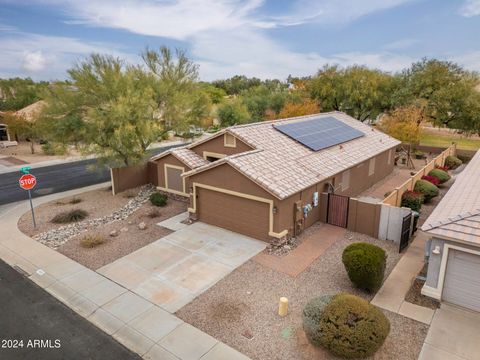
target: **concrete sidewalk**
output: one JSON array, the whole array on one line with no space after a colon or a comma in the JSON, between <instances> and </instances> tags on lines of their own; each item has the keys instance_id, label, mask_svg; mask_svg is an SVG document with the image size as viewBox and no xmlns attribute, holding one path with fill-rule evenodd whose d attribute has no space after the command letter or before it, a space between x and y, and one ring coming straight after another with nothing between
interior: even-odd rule
<instances>
[{"instance_id":1,"label":"concrete sidewalk","mask_svg":"<svg viewBox=\"0 0 480 360\"><path fill-rule=\"evenodd\" d=\"M18 218L29 209L28 202L22 202L0 214L0 226L2 233L0 240L0 258L23 273L36 283L65 304L119 341L128 348L148 359L198 359L207 360L234 359L244 360L249 358L213 338L118 284L37 242L20 232L17 227ZM42 197L34 200L35 205L98 188L104 186L101 184Z\"/></svg>"},{"instance_id":2,"label":"concrete sidewalk","mask_svg":"<svg viewBox=\"0 0 480 360\"><path fill-rule=\"evenodd\" d=\"M413 281L423 266L424 262L424 245L427 237L423 232L418 232L406 252L399 261L371 302L374 305L387 310L427 324L431 323L435 311L431 309L419 306L405 301L405 296L410 288Z\"/></svg>"}]
</instances>

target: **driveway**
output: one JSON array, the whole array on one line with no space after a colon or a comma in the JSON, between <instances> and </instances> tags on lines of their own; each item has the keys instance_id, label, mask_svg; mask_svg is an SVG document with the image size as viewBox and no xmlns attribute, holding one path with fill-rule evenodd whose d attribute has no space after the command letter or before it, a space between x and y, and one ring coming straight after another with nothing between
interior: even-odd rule
<instances>
[{"instance_id":1,"label":"driveway","mask_svg":"<svg viewBox=\"0 0 480 360\"><path fill-rule=\"evenodd\" d=\"M177 231L99 269L98 272L166 310L170 313L174 313L235 269L265 248L266 243L232 232L213 226L198 222L188 226L179 222L187 215L183 214L159 224Z\"/></svg>"},{"instance_id":2,"label":"driveway","mask_svg":"<svg viewBox=\"0 0 480 360\"><path fill-rule=\"evenodd\" d=\"M472 360L479 359L480 349L480 313L473 312L445 304L442 304L440 309L436 310L422 350L418 360Z\"/></svg>"}]
</instances>

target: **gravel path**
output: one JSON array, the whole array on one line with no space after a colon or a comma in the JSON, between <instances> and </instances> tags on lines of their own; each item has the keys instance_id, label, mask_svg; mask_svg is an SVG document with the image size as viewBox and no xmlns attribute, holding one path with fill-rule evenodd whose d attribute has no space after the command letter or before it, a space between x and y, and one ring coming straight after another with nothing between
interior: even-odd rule
<instances>
[{"instance_id":1,"label":"gravel path","mask_svg":"<svg viewBox=\"0 0 480 360\"><path fill-rule=\"evenodd\" d=\"M391 271L400 258L397 245L355 233L347 233L345 237L339 240L334 244L308 268L295 279L267 268L250 260L176 313L180 318L244 353L253 359L263 360L278 359L332 359L333 357L311 346L305 339L301 322L301 312L306 303L313 297L325 294L333 294L344 291L358 295L370 301L373 296L353 288L347 276L341 261L341 253L348 244L358 241L364 241L376 244L385 249L388 254L386 274ZM376 355L375 359L395 359L404 360L417 358L428 330L427 326L401 316L387 312L387 316L391 319L392 331L384 346ZM283 319L277 316L278 299L282 296L289 298L290 314Z\"/></svg>"}]
</instances>

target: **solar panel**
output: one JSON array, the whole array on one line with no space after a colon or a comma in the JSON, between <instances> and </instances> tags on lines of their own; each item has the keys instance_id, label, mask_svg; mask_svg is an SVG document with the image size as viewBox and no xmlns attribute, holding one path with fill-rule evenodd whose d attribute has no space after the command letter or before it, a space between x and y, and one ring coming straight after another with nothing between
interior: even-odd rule
<instances>
[{"instance_id":1,"label":"solar panel","mask_svg":"<svg viewBox=\"0 0 480 360\"><path fill-rule=\"evenodd\" d=\"M293 123L274 125L274 128L293 139L314 151L317 151L323 149L355 139L365 135L364 133L332 117L322 117L320 118L315 118Z\"/></svg>"}]
</instances>

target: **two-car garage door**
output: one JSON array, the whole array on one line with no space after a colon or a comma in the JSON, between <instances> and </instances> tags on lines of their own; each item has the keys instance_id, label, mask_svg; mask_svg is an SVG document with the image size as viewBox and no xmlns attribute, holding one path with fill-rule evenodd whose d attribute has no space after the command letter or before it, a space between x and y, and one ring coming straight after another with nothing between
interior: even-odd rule
<instances>
[{"instance_id":1,"label":"two-car garage door","mask_svg":"<svg viewBox=\"0 0 480 360\"><path fill-rule=\"evenodd\" d=\"M466 252L453 249L449 251L442 296L442 300L468 308L473 310L480 311L480 256Z\"/></svg>"},{"instance_id":2,"label":"two-car garage door","mask_svg":"<svg viewBox=\"0 0 480 360\"><path fill-rule=\"evenodd\" d=\"M203 188L197 188L197 215L200 221L262 240L268 240L269 222L269 204L264 202L258 201Z\"/></svg>"}]
</instances>

